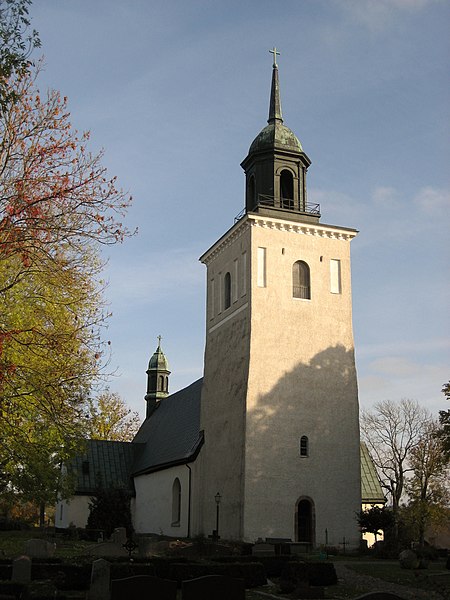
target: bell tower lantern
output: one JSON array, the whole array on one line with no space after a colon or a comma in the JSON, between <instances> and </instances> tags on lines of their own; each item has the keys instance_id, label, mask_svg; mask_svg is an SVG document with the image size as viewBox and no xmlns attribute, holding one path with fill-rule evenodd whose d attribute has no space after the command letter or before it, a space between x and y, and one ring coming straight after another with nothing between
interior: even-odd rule
<instances>
[{"instance_id":1,"label":"bell tower lantern","mask_svg":"<svg viewBox=\"0 0 450 600\"><path fill-rule=\"evenodd\" d=\"M169 378L170 372L167 358L166 357L161 348L161 336L158 336L158 347L150 359L147 371L146 372L148 377L147 382L147 391L145 398L147 405L146 417L150 416L151 413L160 400L167 397L169 393Z\"/></svg>"},{"instance_id":2,"label":"bell tower lantern","mask_svg":"<svg viewBox=\"0 0 450 600\"><path fill-rule=\"evenodd\" d=\"M311 205L307 202L306 173L311 161L303 150L301 143L293 132L283 124L279 85L278 67L276 59L278 53L275 47L272 51L274 57L273 65L268 124L252 142L247 156L241 164L246 176L246 195L245 212L250 213L258 213L268 216L315 222L319 221L320 213L318 205Z\"/></svg>"}]
</instances>

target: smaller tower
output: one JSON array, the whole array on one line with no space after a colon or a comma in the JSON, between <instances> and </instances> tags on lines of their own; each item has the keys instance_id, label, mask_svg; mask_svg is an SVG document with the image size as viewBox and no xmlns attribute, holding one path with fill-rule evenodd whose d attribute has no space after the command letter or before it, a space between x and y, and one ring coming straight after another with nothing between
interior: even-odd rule
<instances>
[{"instance_id":1,"label":"smaller tower","mask_svg":"<svg viewBox=\"0 0 450 600\"><path fill-rule=\"evenodd\" d=\"M168 396L168 388L170 371L167 359L161 348L161 336L158 336L158 347L150 359L147 371L146 372L148 376L147 385L147 392L144 398L145 398L147 405L146 418L148 418L160 400Z\"/></svg>"}]
</instances>

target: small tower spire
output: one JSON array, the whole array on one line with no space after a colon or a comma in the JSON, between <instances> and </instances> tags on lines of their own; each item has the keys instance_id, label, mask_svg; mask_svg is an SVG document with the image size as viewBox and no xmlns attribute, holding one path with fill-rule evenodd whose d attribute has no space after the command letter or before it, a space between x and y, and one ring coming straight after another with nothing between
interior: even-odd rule
<instances>
[{"instance_id":1,"label":"small tower spire","mask_svg":"<svg viewBox=\"0 0 450 600\"><path fill-rule=\"evenodd\" d=\"M168 396L168 387L170 371L167 359L161 348L161 337L159 334L158 339L158 345L156 350L150 359L147 371L146 372L148 376L147 385L147 391L145 398L147 405L147 411L146 416L149 417L160 400Z\"/></svg>"},{"instance_id":2,"label":"small tower spire","mask_svg":"<svg viewBox=\"0 0 450 600\"><path fill-rule=\"evenodd\" d=\"M277 55L280 55L275 46L272 50L268 51L273 54L273 66L272 79L268 123L283 122L281 106L280 93L279 86L278 67L276 59Z\"/></svg>"}]
</instances>

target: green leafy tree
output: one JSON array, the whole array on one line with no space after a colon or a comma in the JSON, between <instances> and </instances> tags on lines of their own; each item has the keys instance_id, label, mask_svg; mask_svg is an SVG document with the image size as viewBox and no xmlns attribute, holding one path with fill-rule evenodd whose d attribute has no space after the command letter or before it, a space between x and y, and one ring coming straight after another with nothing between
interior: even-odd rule
<instances>
[{"instance_id":1,"label":"green leafy tree","mask_svg":"<svg viewBox=\"0 0 450 600\"><path fill-rule=\"evenodd\" d=\"M31 67L30 57L33 50L41 45L38 33L34 29L30 31L29 8L32 0L0 0L0 108L5 109L10 102L17 100L16 90L8 85L8 80L15 75L21 75Z\"/></svg>"},{"instance_id":2,"label":"green leafy tree","mask_svg":"<svg viewBox=\"0 0 450 600\"><path fill-rule=\"evenodd\" d=\"M377 542L377 537L383 532L392 528L394 521L394 517L392 512L389 508L374 506L369 509L360 511L357 520L362 532L365 533L369 533L373 534L375 538L375 542Z\"/></svg>"},{"instance_id":3,"label":"green leafy tree","mask_svg":"<svg viewBox=\"0 0 450 600\"><path fill-rule=\"evenodd\" d=\"M434 523L438 523L446 516L449 506L448 471L448 461L443 451L442 442L438 434L438 423L433 420L425 422L420 438L417 443L411 450L409 459L411 467L411 477L407 483L407 488L409 500L408 511L415 524L416 538L420 546L424 545L425 534L427 527Z\"/></svg>"},{"instance_id":4,"label":"green leafy tree","mask_svg":"<svg viewBox=\"0 0 450 600\"><path fill-rule=\"evenodd\" d=\"M447 458L450 459L450 409L439 412L439 418L440 426L439 435L442 441L443 446L443 450ZM450 400L450 381L443 385L442 391L445 396L447 400Z\"/></svg>"},{"instance_id":5,"label":"green leafy tree","mask_svg":"<svg viewBox=\"0 0 450 600\"><path fill-rule=\"evenodd\" d=\"M131 536L133 530L131 517L130 504L131 494L126 490L120 489L99 489L89 504L90 512L87 523L88 529L96 529L103 530L109 538L116 527L125 527L127 531L127 535Z\"/></svg>"},{"instance_id":6,"label":"green leafy tree","mask_svg":"<svg viewBox=\"0 0 450 600\"><path fill-rule=\"evenodd\" d=\"M94 439L120 441L131 441L137 432L141 422L138 412L132 412L126 405L123 399L116 393L106 390L95 398L89 400L88 427L88 437Z\"/></svg>"}]
</instances>

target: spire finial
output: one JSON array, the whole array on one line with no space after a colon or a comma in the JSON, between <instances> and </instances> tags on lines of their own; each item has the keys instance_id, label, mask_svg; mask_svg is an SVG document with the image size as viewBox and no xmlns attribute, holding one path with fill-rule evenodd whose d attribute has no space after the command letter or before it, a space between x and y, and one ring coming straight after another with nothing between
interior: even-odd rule
<instances>
[{"instance_id":1,"label":"spire finial","mask_svg":"<svg viewBox=\"0 0 450 600\"><path fill-rule=\"evenodd\" d=\"M278 68L276 60L277 55L280 55L275 46L272 50L268 51L273 54L273 63L272 80L270 100L269 111L269 116L268 123L283 123L279 87L278 72Z\"/></svg>"},{"instance_id":2,"label":"spire finial","mask_svg":"<svg viewBox=\"0 0 450 600\"><path fill-rule=\"evenodd\" d=\"M273 49L268 51L273 54L273 68L277 68L278 65L277 64L276 59L277 55L280 55L280 52L277 51L276 47L273 47Z\"/></svg>"},{"instance_id":3,"label":"spire finial","mask_svg":"<svg viewBox=\"0 0 450 600\"><path fill-rule=\"evenodd\" d=\"M158 345L160 348L161 344L162 336L160 335L157 336L158 341Z\"/></svg>"}]
</instances>

